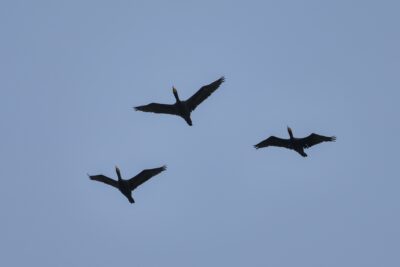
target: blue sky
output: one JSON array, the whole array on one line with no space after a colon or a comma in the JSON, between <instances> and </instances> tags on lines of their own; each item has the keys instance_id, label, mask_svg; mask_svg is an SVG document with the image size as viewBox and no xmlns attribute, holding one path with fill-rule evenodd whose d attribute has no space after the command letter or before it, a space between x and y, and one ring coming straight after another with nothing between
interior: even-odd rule
<instances>
[{"instance_id":1,"label":"blue sky","mask_svg":"<svg viewBox=\"0 0 400 267\"><path fill-rule=\"evenodd\" d=\"M398 122L399 111L400 59L399 2L393 1L206 1L1 1L0 6L0 89L1 148L0 229L0 266L241 266L363 266L400 266L400 234L398 157L400 128ZM131 107L152 102L170 103L174 101L171 89L174 84L183 99L224 74L226 82L192 114L193 128L177 117L134 112ZM167 164L169 169L134 191L136 203L132 206L116 189L88 180L86 173L101 173L115 178L114 166L118 164L124 177L132 177L143 169L156 167ZM290 151L273 148L256 151L252 146L270 135L285 137L288 124L299 138L312 132L339 137L336 143L322 144L307 151L309 157L305 159Z\"/></svg>"}]
</instances>

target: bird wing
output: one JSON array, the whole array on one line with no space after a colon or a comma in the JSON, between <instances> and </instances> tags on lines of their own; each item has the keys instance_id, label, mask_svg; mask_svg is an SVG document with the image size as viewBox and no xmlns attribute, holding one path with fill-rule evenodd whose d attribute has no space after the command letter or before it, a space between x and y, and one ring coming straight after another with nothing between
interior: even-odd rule
<instances>
[{"instance_id":1,"label":"bird wing","mask_svg":"<svg viewBox=\"0 0 400 267\"><path fill-rule=\"evenodd\" d=\"M166 166L163 166L158 168L148 169L144 170L138 174L134 177L128 180L129 184L131 190L135 190L134 189L148 180L152 177L166 170Z\"/></svg>"},{"instance_id":2,"label":"bird wing","mask_svg":"<svg viewBox=\"0 0 400 267\"><path fill-rule=\"evenodd\" d=\"M157 113L169 114L174 115L178 115L175 105L168 104L150 103L151 104L140 106L134 107L135 110L138 111L150 112Z\"/></svg>"},{"instance_id":3,"label":"bird wing","mask_svg":"<svg viewBox=\"0 0 400 267\"><path fill-rule=\"evenodd\" d=\"M300 139L301 143L304 148L308 148L323 142L330 141L335 141L336 139L336 137L335 136L329 137L320 135L313 133L308 136L304 138Z\"/></svg>"},{"instance_id":4,"label":"bird wing","mask_svg":"<svg viewBox=\"0 0 400 267\"><path fill-rule=\"evenodd\" d=\"M88 175L91 180L99 181L114 187L117 188L118 188L118 182L110 178L103 175L92 175L94 176Z\"/></svg>"},{"instance_id":5,"label":"bird wing","mask_svg":"<svg viewBox=\"0 0 400 267\"><path fill-rule=\"evenodd\" d=\"M283 139L273 136L270 137L259 143L254 146L257 149L270 146L282 147L286 148L290 148L290 144L288 139Z\"/></svg>"},{"instance_id":6,"label":"bird wing","mask_svg":"<svg viewBox=\"0 0 400 267\"><path fill-rule=\"evenodd\" d=\"M221 78L211 83L200 88L194 95L189 98L186 102L190 110L191 111L192 111L201 103L213 93L224 81L224 77L221 77Z\"/></svg>"}]
</instances>

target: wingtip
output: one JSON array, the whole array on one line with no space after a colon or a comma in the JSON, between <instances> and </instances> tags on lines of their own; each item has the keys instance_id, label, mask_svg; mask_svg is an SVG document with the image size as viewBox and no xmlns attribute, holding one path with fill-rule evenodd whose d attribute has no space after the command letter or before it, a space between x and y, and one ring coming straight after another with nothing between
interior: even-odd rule
<instances>
[{"instance_id":1,"label":"wingtip","mask_svg":"<svg viewBox=\"0 0 400 267\"><path fill-rule=\"evenodd\" d=\"M137 111L139 110L138 107L133 107L134 110Z\"/></svg>"},{"instance_id":2,"label":"wingtip","mask_svg":"<svg viewBox=\"0 0 400 267\"><path fill-rule=\"evenodd\" d=\"M257 145L254 145L255 150L256 149L257 149L261 148Z\"/></svg>"},{"instance_id":3,"label":"wingtip","mask_svg":"<svg viewBox=\"0 0 400 267\"><path fill-rule=\"evenodd\" d=\"M331 139L331 141L335 142L337 138L336 136L332 136Z\"/></svg>"},{"instance_id":4,"label":"wingtip","mask_svg":"<svg viewBox=\"0 0 400 267\"><path fill-rule=\"evenodd\" d=\"M164 165L160 168L162 168L162 172L163 171L167 170L167 165Z\"/></svg>"}]
</instances>

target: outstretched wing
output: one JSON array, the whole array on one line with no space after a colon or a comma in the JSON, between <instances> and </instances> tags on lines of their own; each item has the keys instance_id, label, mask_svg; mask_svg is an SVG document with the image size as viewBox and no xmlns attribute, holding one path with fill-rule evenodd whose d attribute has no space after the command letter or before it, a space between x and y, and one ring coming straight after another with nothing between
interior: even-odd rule
<instances>
[{"instance_id":1,"label":"outstretched wing","mask_svg":"<svg viewBox=\"0 0 400 267\"><path fill-rule=\"evenodd\" d=\"M213 93L224 81L224 77L221 77L221 78L199 89L194 95L189 98L186 102L190 110L191 111L195 110L195 108Z\"/></svg>"},{"instance_id":2,"label":"outstretched wing","mask_svg":"<svg viewBox=\"0 0 400 267\"><path fill-rule=\"evenodd\" d=\"M270 146L282 147L286 148L290 148L290 143L288 139L284 139L278 138L274 136L272 136L259 143L254 146L257 149Z\"/></svg>"},{"instance_id":3,"label":"outstretched wing","mask_svg":"<svg viewBox=\"0 0 400 267\"><path fill-rule=\"evenodd\" d=\"M323 142L335 141L336 139L336 137L335 136L329 137L320 135L313 133L308 136L304 138L300 139L301 143L304 148L308 148Z\"/></svg>"},{"instance_id":4,"label":"outstretched wing","mask_svg":"<svg viewBox=\"0 0 400 267\"><path fill-rule=\"evenodd\" d=\"M111 186L118 188L118 182L110 178L103 175L92 175L94 176L88 175L91 180L102 182Z\"/></svg>"},{"instance_id":5,"label":"outstretched wing","mask_svg":"<svg viewBox=\"0 0 400 267\"><path fill-rule=\"evenodd\" d=\"M131 190L135 190L134 189L148 180L152 177L166 170L166 166L162 166L162 167L152 169L148 169L144 170L134 177L128 180L129 184Z\"/></svg>"},{"instance_id":6,"label":"outstretched wing","mask_svg":"<svg viewBox=\"0 0 400 267\"><path fill-rule=\"evenodd\" d=\"M167 104L151 103L151 104L140 106L135 107L133 108L137 111L149 112L166 114L177 115L178 115L177 109L176 109L175 105Z\"/></svg>"}]
</instances>

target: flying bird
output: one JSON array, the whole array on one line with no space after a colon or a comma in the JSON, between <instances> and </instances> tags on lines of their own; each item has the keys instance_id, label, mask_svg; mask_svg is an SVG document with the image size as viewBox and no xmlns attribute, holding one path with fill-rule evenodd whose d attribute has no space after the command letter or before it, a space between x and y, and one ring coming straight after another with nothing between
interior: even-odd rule
<instances>
[{"instance_id":1,"label":"flying bird","mask_svg":"<svg viewBox=\"0 0 400 267\"><path fill-rule=\"evenodd\" d=\"M291 139L283 139L273 136L268 138L254 146L257 149L270 146L281 147L294 150L304 157L307 157L307 154L303 150L323 142L336 141L336 136L328 137L324 136L313 133L308 136L304 138L294 138L291 128L287 127L288 132Z\"/></svg>"},{"instance_id":2,"label":"flying bird","mask_svg":"<svg viewBox=\"0 0 400 267\"><path fill-rule=\"evenodd\" d=\"M169 104L151 103L147 105L139 106L133 108L137 111L140 111L158 113L174 115L180 116L186 121L188 125L192 126L192 121L190 116L191 112L195 110L197 106L210 96L213 92L217 90L220 85L225 81L224 77L222 77L217 80L209 84L202 87L193 95L188 99L184 101L179 99L178 93L175 87L172 87L173 93L176 100L175 104Z\"/></svg>"},{"instance_id":3,"label":"flying bird","mask_svg":"<svg viewBox=\"0 0 400 267\"><path fill-rule=\"evenodd\" d=\"M135 203L134 199L133 199L131 194L133 190L154 176L166 170L166 165L158 168L148 169L144 170L131 179L127 180L122 179L121 176L120 170L116 165L115 169L118 177L117 181L103 175L88 175L91 180L102 182L116 188L128 199L130 203Z\"/></svg>"}]
</instances>

